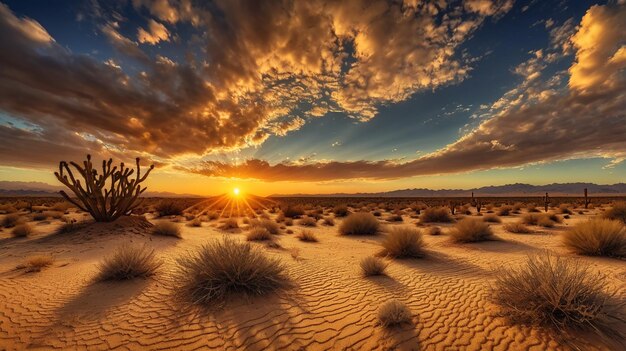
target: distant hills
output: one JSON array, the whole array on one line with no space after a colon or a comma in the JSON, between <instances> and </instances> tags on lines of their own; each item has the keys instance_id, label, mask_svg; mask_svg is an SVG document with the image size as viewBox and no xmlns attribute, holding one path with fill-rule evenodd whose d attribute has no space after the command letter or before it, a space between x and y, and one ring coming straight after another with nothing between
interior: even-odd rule
<instances>
[{"instance_id":1,"label":"distant hills","mask_svg":"<svg viewBox=\"0 0 626 351\"><path fill-rule=\"evenodd\" d=\"M552 196L582 196L584 188L588 188L589 196L626 196L626 183L620 183L609 185L600 185L592 183L556 183L545 185L535 185L517 183L498 186L488 186L470 189L449 189L435 190L423 188L405 189L384 192L362 193L305 194L274 194L269 197L462 197L471 196L472 191L477 196L541 196L547 192ZM0 181L0 197L44 196L59 196L58 191L63 189L63 187L40 182ZM203 197L198 195L188 194L179 194L168 192L152 192L148 191L142 196L147 197Z\"/></svg>"},{"instance_id":2,"label":"distant hills","mask_svg":"<svg viewBox=\"0 0 626 351\"><path fill-rule=\"evenodd\" d=\"M587 188L590 196L617 196L626 195L626 183L620 183L609 185L600 185L592 183L556 183L545 185L534 185L519 183L497 186L488 186L470 189L449 189L435 190L423 188L405 189L385 192L365 193L354 193L350 194L346 193L322 194L279 194L271 195L271 197L460 197L471 196L472 191L475 196L539 196L543 195L547 192L552 196L582 196L585 188Z\"/></svg>"},{"instance_id":3,"label":"distant hills","mask_svg":"<svg viewBox=\"0 0 626 351\"><path fill-rule=\"evenodd\" d=\"M52 185L46 183L40 182L5 181L0 181L0 197L23 197L27 196L36 197L60 197L59 191L65 189L64 187ZM169 192L147 191L141 196L146 197L182 197L187 198L200 197L202 196L190 194L180 194Z\"/></svg>"}]
</instances>

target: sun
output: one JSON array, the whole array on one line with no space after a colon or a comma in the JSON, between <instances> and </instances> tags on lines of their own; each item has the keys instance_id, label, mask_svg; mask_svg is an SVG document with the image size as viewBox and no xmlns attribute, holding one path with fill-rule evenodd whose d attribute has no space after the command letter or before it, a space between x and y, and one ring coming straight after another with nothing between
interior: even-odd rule
<instances>
[{"instance_id":1,"label":"sun","mask_svg":"<svg viewBox=\"0 0 626 351\"><path fill-rule=\"evenodd\" d=\"M233 191L234 196L238 196L240 193L240 189L238 188L234 188Z\"/></svg>"}]
</instances>

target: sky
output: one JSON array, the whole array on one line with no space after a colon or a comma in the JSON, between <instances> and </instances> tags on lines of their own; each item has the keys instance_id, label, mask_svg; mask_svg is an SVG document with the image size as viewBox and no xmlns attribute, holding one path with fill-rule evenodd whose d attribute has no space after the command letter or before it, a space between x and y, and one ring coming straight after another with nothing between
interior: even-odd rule
<instances>
[{"instance_id":1,"label":"sky","mask_svg":"<svg viewBox=\"0 0 626 351\"><path fill-rule=\"evenodd\" d=\"M606 185L626 180L626 1L515 1L511 0L419 1L350 0L344 1L294 1L90 0L72 1L0 0L0 180L56 183L53 173L61 160L83 161L87 152L97 159L131 162L136 157L157 167L147 180L148 190L215 196L235 187L259 195L298 193L374 192L410 188L468 188L515 183L593 182Z\"/></svg>"}]
</instances>

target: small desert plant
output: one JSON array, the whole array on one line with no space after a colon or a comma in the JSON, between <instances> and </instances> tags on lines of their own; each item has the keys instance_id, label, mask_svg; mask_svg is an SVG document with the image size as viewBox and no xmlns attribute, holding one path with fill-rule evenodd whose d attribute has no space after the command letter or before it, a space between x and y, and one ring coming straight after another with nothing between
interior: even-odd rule
<instances>
[{"instance_id":1,"label":"small desert plant","mask_svg":"<svg viewBox=\"0 0 626 351\"><path fill-rule=\"evenodd\" d=\"M316 219L312 217L306 216L299 220L298 224L302 226L310 227L314 227L317 225L317 221Z\"/></svg>"},{"instance_id":2,"label":"small desert plant","mask_svg":"<svg viewBox=\"0 0 626 351\"><path fill-rule=\"evenodd\" d=\"M160 222L156 223L152 229L152 233L155 235L167 236L171 236L181 238L181 232L179 227L175 223L162 221L164 222Z\"/></svg>"},{"instance_id":3,"label":"small desert plant","mask_svg":"<svg viewBox=\"0 0 626 351\"><path fill-rule=\"evenodd\" d=\"M611 208L607 210L603 213L603 217L609 219L614 220L618 220L625 224L626 224L626 202L615 202Z\"/></svg>"},{"instance_id":4,"label":"small desert plant","mask_svg":"<svg viewBox=\"0 0 626 351\"><path fill-rule=\"evenodd\" d=\"M364 212L360 212L351 214L343 220L339 228L340 234L345 235L372 235L377 234L380 228L380 225L377 219L372 214Z\"/></svg>"},{"instance_id":5,"label":"small desert plant","mask_svg":"<svg viewBox=\"0 0 626 351\"><path fill-rule=\"evenodd\" d=\"M487 214L482 217L482 218L484 222L495 223L501 223L502 221L497 215L493 214Z\"/></svg>"},{"instance_id":6,"label":"small desert plant","mask_svg":"<svg viewBox=\"0 0 626 351\"><path fill-rule=\"evenodd\" d=\"M312 231L308 230L303 230L296 236L300 241L309 242L317 242L318 240L314 233Z\"/></svg>"},{"instance_id":7,"label":"small desert plant","mask_svg":"<svg viewBox=\"0 0 626 351\"><path fill-rule=\"evenodd\" d=\"M219 213L218 213L215 211L211 211L206 214L208 220L214 220L219 218Z\"/></svg>"},{"instance_id":8,"label":"small desert plant","mask_svg":"<svg viewBox=\"0 0 626 351\"><path fill-rule=\"evenodd\" d=\"M304 213L304 209L300 206L288 206L282 209L282 211L283 215L288 218L297 218L303 215Z\"/></svg>"},{"instance_id":9,"label":"small desert plant","mask_svg":"<svg viewBox=\"0 0 626 351\"><path fill-rule=\"evenodd\" d=\"M554 227L555 223L553 220L552 220L547 216L541 216L538 220L536 225L547 228L551 228Z\"/></svg>"},{"instance_id":10,"label":"small desert plant","mask_svg":"<svg viewBox=\"0 0 626 351\"><path fill-rule=\"evenodd\" d=\"M442 231L440 227L436 226L432 226L427 228L426 227L426 231L428 235L432 235L434 236L441 235L442 233Z\"/></svg>"},{"instance_id":11,"label":"small desert plant","mask_svg":"<svg viewBox=\"0 0 626 351\"><path fill-rule=\"evenodd\" d=\"M365 277L366 276L373 276L384 275L387 267L387 263L386 263L381 259L377 257L371 256L363 258L360 262L360 266Z\"/></svg>"},{"instance_id":12,"label":"small desert plant","mask_svg":"<svg viewBox=\"0 0 626 351\"><path fill-rule=\"evenodd\" d=\"M49 217L42 213L36 213L34 214L33 215L33 221L42 221L47 219Z\"/></svg>"},{"instance_id":13,"label":"small desert plant","mask_svg":"<svg viewBox=\"0 0 626 351\"><path fill-rule=\"evenodd\" d=\"M505 225L504 224L504 229L511 233L524 234L532 233L532 230L522 223L509 223Z\"/></svg>"},{"instance_id":14,"label":"small desert plant","mask_svg":"<svg viewBox=\"0 0 626 351\"><path fill-rule=\"evenodd\" d=\"M26 260L26 264L22 266L26 269L26 272L40 272L42 269L51 265L54 263L54 258L49 255L38 255L30 257Z\"/></svg>"},{"instance_id":15,"label":"small desert plant","mask_svg":"<svg viewBox=\"0 0 626 351\"><path fill-rule=\"evenodd\" d=\"M503 205L498 209L498 213L497 211L498 216L509 216L511 212L513 209L512 207L507 205Z\"/></svg>"},{"instance_id":16,"label":"small desert plant","mask_svg":"<svg viewBox=\"0 0 626 351\"><path fill-rule=\"evenodd\" d=\"M21 219L19 215L14 213L6 215L5 215L1 222L2 226L6 228L10 228L15 226L19 223Z\"/></svg>"},{"instance_id":17,"label":"small desert plant","mask_svg":"<svg viewBox=\"0 0 626 351\"><path fill-rule=\"evenodd\" d=\"M12 236L17 238L20 237L26 237L32 234L34 231L30 225L26 223L22 224L20 224L14 227L12 231L11 232Z\"/></svg>"},{"instance_id":18,"label":"small desert plant","mask_svg":"<svg viewBox=\"0 0 626 351\"><path fill-rule=\"evenodd\" d=\"M291 218L285 218L284 222L285 226L292 226L293 224L293 219Z\"/></svg>"},{"instance_id":19,"label":"small desert plant","mask_svg":"<svg viewBox=\"0 0 626 351\"><path fill-rule=\"evenodd\" d=\"M156 206L156 211L160 217L169 216L173 216L182 215L184 210L183 205L174 201L160 201Z\"/></svg>"},{"instance_id":20,"label":"small desert plant","mask_svg":"<svg viewBox=\"0 0 626 351\"><path fill-rule=\"evenodd\" d=\"M424 223L433 222L440 222L445 223L454 221L448 209L444 207L430 207L423 210L420 215L420 222Z\"/></svg>"},{"instance_id":21,"label":"small desert plant","mask_svg":"<svg viewBox=\"0 0 626 351\"><path fill-rule=\"evenodd\" d=\"M454 241L459 242L476 242L490 240L494 239L493 233L488 224L479 219L471 218L465 218L457 223L450 233Z\"/></svg>"},{"instance_id":22,"label":"small desert plant","mask_svg":"<svg viewBox=\"0 0 626 351\"><path fill-rule=\"evenodd\" d=\"M250 222L250 226L255 227L261 227L265 229L271 234L278 234L280 229L278 223L275 222L267 219L262 219L260 220L251 220Z\"/></svg>"},{"instance_id":23,"label":"small desert plant","mask_svg":"<svg viewBox=\"0 0 626 351\"><path fill-rule=\"evenodd\" d=\"M220 229L225 230L235 229L239 228L238 222L236 218L232 217L225 220L220 227Z\"/></svg>"},{"instance_id":24,"label":"small desert plant","mask_svg":"<svg viewBox=\"0 0 626 351\"><path fill-rule=\"evenodd\" d=\"M284 271L286 267L279 261L268 257L248 243L241 243L229 238L225 238L221 240L217 240L203 246L195 252L189 254L178 259L178 269L174 274L174 280L180 284L177 289L179 298L192 304L207 305L223 302L230 295L234 293L241 293L249 295L261 295L285 286L288 280Z\"/></svg>"},{"instance_id":25,"label":"small desert plant","mask_svg":"<svg viewBox=\"0 0 626 351\"><path fill-rule=\"evenodd\" d=\"M200 217L196 217L187 223L187 226L192 227L201 227L202 225L202 221Z\"/></svg>"},{"instance_id":26,"label":"small desert plant","mask_svg":"<svg viewBox=\"0 0 626 351\"><path fill-rule=\"evenodd\" d=\"M63 212L59 211L44 211L43 214L44 215L49 218L57 219L61 219L63 216Z\"/></svg>"},{"instance_id":27,"label":"small desert plant","mask_svg":"<svg viewBox=\"0 0 626 351\"><path fill-rule=\"evenodd\" d=\"M524 265L518 268L503 269L497 274L493 294L493 300L503 308L502 314L515 322L543 327L553 328L561 332L574 332L586 330L606 336L624 339L624 335L614 328L619 322L623 323L625 317L621 311L621 306L612 303L611 297L604 289L607 284L605 276L591 272L589 267L576 260L554 257L547 251L542 254L530 256Z\"/></svg>"},{"instance_id":28,"label":"small desert plant","mask_svg":"<svg viewBox=\"0 0 626 351\"><path fill-rule=\"evenodd\" d=\"M621 222L602 218L595 218L579 224L564 233L563 238L565 245L577 253L587 255L591 255L621 257L626 257L626 228Z\"/></svg>"},{"instance_id":29,"label":"small desert plant","mask_svg":"<svg viewBox=\"0 0 626 351\"><path fill-rule=\"evenodd\" d=\"M534 213L528 213L523 215L521 219L522 223L529 225L538 225L539 221L543 219L546 220L544 219L551 220L545 214L537 213L532 212Z\"/></svg>"},{"instance_id":30,"label":"small desert plant","mask_svg":"<svg viewBox=\"0 0 626 351\"><path fill-rule=\"evenodd\" d=\"M262 227L252 227L246 236L246 240L251 241L260 241L271 240L272 238L271 234L270 233L266 228Z\"/></svg>"},{"instance_id":31,"label":"small desert plant","mask_svg":"<svg viewBox=\"0 0 626 351\"><path fill-rule=\"evenodd\" d=\"M333 213L334 213L336 217L344 217L348 215L349 213L348 207L344 204L340 204L342 205L338 205L333 208Z\"/></svg>"},{"instance_id":32,"label":"small desert plant","mask_svg":"<svg viewBox=\"0 0 626 351\"><path fill-rule=\"evenodd\" d=\"M559 207L559 213L567 215L569 215L573 214L572 210L570 209L568 204L561 204Z\"/></svg>"},{"instance_id":33,"label":"small desert plant","mask_svg":"<svg viewBox=\"0 0 626 351\"><path fill-rule=\"evenodd\" d=\"M403 220L402 216L399 214L393 214L386 218L386 220L389 222L402 222Z\"/></svg>"},{"instance_id":34,"label":"small desert plant","mask_svg":"<svg viewBox=\"0 0 626 351\"><path fill-rule=\"evenodd\" d=\"M411 313L408 307L403 303L399 301L395 300L391 300L382 305L379 309L378 314L378 318L381 325L386 328L395 326L411 322Z\"/></svg>"},{"instance_id":35,"label":"small desert plant","mask_svg":"<svg viewBox=\"0 0 626 351\"><path fill-rule=\"evenodd\" d=\"M124 245L117 248L111 256L105 257L99 266L99 273L96 278L98 281L117 280L126 280L141 277L147 277L153 275L162 263L155 256L154 251L144 246Z\"/></svg>"},{"instance_id":36,"label":"small desert plant","mask_svg":"<svg viewBox=\"0 0 626 351\"><path fill-rule=\"evenodd\" d=\"M381 255L397 258L417 258L425 256L423 251L424 243L422 233L417 229L409 227L397 227L392 229L384 239L381 244L383 248Z\"/></svg>"},{"instance_id":37,"label":"small desert plant","mask_svg":"<svg viewBox=\"0 0 626 351\"><path fill-rule=\"evenodd\" d=\"M331 217L325 217L323 223L325 225L330 226L334 226L335 224L335 222L333 218Z\"/></svg>"}]
</instances>

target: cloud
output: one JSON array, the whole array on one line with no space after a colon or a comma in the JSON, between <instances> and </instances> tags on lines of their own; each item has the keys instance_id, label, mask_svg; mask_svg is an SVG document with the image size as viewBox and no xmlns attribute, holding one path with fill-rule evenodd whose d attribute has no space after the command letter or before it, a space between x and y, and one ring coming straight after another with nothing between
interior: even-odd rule
<instances>
[{"instance_id":1,"label":"cloud","mask_svg":"<svg viewBox=\"0 0 626 351\"><path fill-rule=\"evenodd\" d=\"M264 161L252 159L238 166L214 161L208 162L190 171L211 176L255 178L269 181L278 180L320 181L357 178L390 179L421 175L465 172L474 170L516 166L537 162L587 157L604 157L619 161L626 159L626 81L623 43L626 33L622 25L626 20L626 6L620 5L614 6L593 6L588 10L571 42L577 56L569 71L542 81L533 76L548 64L547 56L533 51L531 59L517 70L524 78L523 82L486 109L491 117L481 122L476 128L445 148L408 162L389 160L378 161L328 162L297 164L286 162L272 165Z\"/></svg>"},{"instance_id":2,"label":"cloud","mask_svg":"<svg viewBox=\"0 0 626 351\"><path fill-rule=\"evenodd\" d=\"M93 19L104 36L122 57L101 62L88 55L77 54L58 44L40 24L31 19L17 17L4 5L0 5L0 68L1 111L43 128L50 120L61 128L86 132L107 148L131 153L144 153L167 162L189 154L202 157L208 154L259 145L273 135L281 135L300 128L308 118L324 115L326 111L345 112L357 120L365 121L375 116L379 106L408 99L413 94L462 81L471 69L471 59L458 52L460 45L476 31L488 16L499 16L509 11L508 1L481 2L466 8L461 4L430 3L418 1L399 2L354 0L345 1L227 0L204 4L183 0L132 0L133 9L141 13L146 11L160 22L151 19L147 29L135 27L119 9L105 2L94 7ZM188 22L193 32L185 59L174 61L160 54L149 55L142 46L122 33L138 33L138 43L156 44L173 36L162 23L171 24L174 29ZM134 58L133 68L126 71L126 57Z\"/></svg>"},{"instance_id":3,"label":"cloud","mask_svg":"<svg viewBox=\"0 0 626 351\"><path fill-rule=\"evenodd\" d=\"M141 28L138 29L137 38L140 43L146 43L154 45L162 41L169 41L169 33L167 29L163 24L159 23L152 19L150 19L148 23L148 30Z\"/></svg>"}]
</instances>

